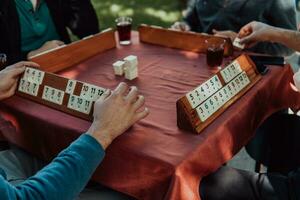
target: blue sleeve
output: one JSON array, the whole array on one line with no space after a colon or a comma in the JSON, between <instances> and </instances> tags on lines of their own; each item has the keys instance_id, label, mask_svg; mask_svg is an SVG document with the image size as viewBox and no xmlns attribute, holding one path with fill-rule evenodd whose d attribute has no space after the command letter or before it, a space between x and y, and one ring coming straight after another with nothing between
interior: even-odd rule
<instances>
[{"instance_id":1,"label":"blue sleeve","mask_svg":"<svg viewBox=\"0 0 300 200\"><path fill-rule=\"evenodd\" d=\"M104 157L104 151L100 144L92 137L86 134L83 134L66 149L59 154L53 161L34 176L23 182L22 184L15 186L10 185L1 175L0 178L0 200L13 200L17 199L28 200L35 200L40 199L55 200L59 199L68 200L73 200L84 188L93 173Z\"/></svg>"}]
</instances>

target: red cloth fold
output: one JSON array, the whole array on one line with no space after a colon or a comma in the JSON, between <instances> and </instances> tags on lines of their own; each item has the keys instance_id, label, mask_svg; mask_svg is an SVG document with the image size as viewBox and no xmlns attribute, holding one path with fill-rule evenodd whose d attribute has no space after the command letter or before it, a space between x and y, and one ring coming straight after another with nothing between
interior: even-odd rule
<instances>
[{"instance_id":1,"label":"red cloth fold","mask_svg":"<svg viewBox=\"0 0 300 200\"><path fill-rule=\"evenodd\" d=\"M15 133L16 131L15 127L14 127L10 121L6 120L1 116L0 117L0 142L6 142L5 135L7 135L11 133Z\"/></svg>"}]
</instances>

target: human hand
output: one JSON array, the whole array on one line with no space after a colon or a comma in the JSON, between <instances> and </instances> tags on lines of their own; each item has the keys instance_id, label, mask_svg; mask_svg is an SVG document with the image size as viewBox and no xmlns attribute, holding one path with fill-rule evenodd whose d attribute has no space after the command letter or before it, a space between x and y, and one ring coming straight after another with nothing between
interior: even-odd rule
<instances>
[{"instance_id":1,"label":"human hand","mask_svg":"<svg viewBox=\"0 0 300 200\"><path fill-rule=\"evenodd\" d=\"M143 96L139 95L137 87L132 87L129 89L128 85L124 83L120 83L118 87L105 99L96 101L94 108L94 120L92 124L87 133L94 137L102 146L105 150L109 146L114 139L123 133L136 122L146 117L149 113L148 108L143 107L145 101Z\"/></svg>"},{"instance_id":2,"label":"human hand","mask_svg":"<svg viewBox=\"0 0 300 200\"><path fill-rule=\"evenodd\" d=\"M226 31L218 31L214 29L213 30L214 37L215 36L230 38L232 42L234 41L237 36L237 35L238 34L233 31L228 30Z\"/></svg>"},{"instance_id":3,"label":"human hand","mask_svg":"<svg viewBox=\"0 0 300 200\"><path fill-rule=\"evenodd\" d=\"M14 94L17 87L17 84L19 76L20 75L24 72L26 66L31 67L39 67L39 65L35 63L31 62L20 62L13 65L7 67L1 71L0 72L0 100L10 97Z\"/></svg>"},{"instance_id":4,"label":"human hand","mask_svg":"<svg viewBox=\"0 0 300 200\"><path fill-rule=\"evenodd\" d=\"M273 27L263 23L254 21L248 24L241 28L240 33L239 31L238 37L241 38L240 44L244 44L248 47L251 47L255 45L256 43L266 41L271 41L271 36L274 31L275 27Z\"/></svg>"},{"instance_id":5,"label":"human hand","mask_svg":"<svg viewBox=\"0 0 300 200\"><path fill-rule=\"evenodd\" d=\"M48 41L43 44L43 46L42 46L38 49L32 51L28 53L27 58L29 59L34 56L49 50L57 48L64 45L64 42L57 40L51 40L53 41Z\"/></svg>"},{"instance_id":6,"label":"human hand","mask_svg":"<svg viewBox=\"0 0 300 200\"><path fill-rule=\"evenodd\" d=\"M178 21L174 23L171 27L171 29L183 31L189 31L191 30L190 26L186 23L184 22L180 22Z\"/></svg>"}]
</instances>

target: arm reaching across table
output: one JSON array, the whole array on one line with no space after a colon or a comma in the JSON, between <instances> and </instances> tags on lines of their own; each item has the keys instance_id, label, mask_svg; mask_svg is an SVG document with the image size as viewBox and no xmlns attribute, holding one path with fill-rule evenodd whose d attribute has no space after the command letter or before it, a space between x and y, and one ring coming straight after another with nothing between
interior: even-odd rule
<instances>
[{"instance_id":1,"label":"arm reaching across table","mask_svg":"<svg viewBox=\"0 0 300 200\"><path fill-rule=\"evenodd\" d=\"M144 97L139 95L137 87L129 88L126 83L121 83L107 98L101 101L99 100L95 103L94 112L94 120L88 131L71 144L68 148L63 151L47 166L40 171L35 175L17 186L13 186L5 180L5 174L0 175L0 200L11 199L28 199L32 200L39 199L48 199L52 200L59 199L70 200L75 198L85 186L95 170L102 160L104 156L104 150L111 144L114 139L123 133L136 122L147 116L149 112L147 108L141 109L144 105ZM36 64L28 62L22 62L10 67L0 73L4 77L0 79L0 96L7 97L12 96L14 92L18 77L24 70L24 65L37 66ZM4 79L9 80L9 84L2 84ZM10 92L5 93L7 87Z\"/></svg>"},{"instance_id":2,"label":"arm reaching across table","mask_svg":"<svg viewBox=\"0 0 300 200\"><path fill-rule=\"evenodd\" d=\"M290 30L279 28L272 26L259 22L254 21L246 25L242 28L241 29L239 33L239 37L241 38L241 43L250 46L250 47L259 42L271 42L280 43L288 47L297 51L300 51L300 34L298 31Z\"/></svg>"},{"instance_id":3,"label":"arm reaching across table","mask_svg":"<svg viewBox=\"0 0 300 200\"><path fill-rule=\"evenodd\" d=\"M30 58L38 55L51 50L56 49L60 47L65 46L65 43L61 41L57 40L51 40L53 41L48 41L44 43L41 47L35 50L30 51L27 55L27 59L31 59Z\"/></svg>"},{"instance_id":4,"label":"arm reaching across table","mask_svg":"<svg viewBox=\"0 0 300 200\"><path fill-rule=\"evenodd\" d=\"M107 148L113 140L127 130L131 126L138 121L146 117L149 113L148 108L144 108L141 112L139 108L143 107L145 101L143 96L139 95L137 87L131 87L129 90L127 84L121 82L118 87L112 93L112 94L103 101L96 101L94 108L94 121L87 133L93 136L104 148Z\"/></svg>"}]
</instances>

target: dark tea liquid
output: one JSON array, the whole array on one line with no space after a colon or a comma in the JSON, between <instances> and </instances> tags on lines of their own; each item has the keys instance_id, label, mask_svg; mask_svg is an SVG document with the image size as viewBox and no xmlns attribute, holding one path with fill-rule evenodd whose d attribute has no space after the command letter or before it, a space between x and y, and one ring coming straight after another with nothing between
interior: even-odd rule
<instances>
[{"instance_id":1,"label":"dark tea liquid","mask_svg":"<svg viewBox=\"0 0 300 200\"><path fill-rule=\"evenodd\" d=\"M207 51L207 64L211 67L216 67L221 65L223 60L224 52L224 48L208 48Z\"/></svg>"},{"instance_id":2,"label":"dark tea liquid","mask_svg":"<svg viewBox=\"0 0 300 200\"><path fill-rule=\"evenodd\" d=\"M129 22L121 22L117 23L117 28L119 36L120 43L124 42L129 44L131 39L131 23Z\"/></svg>"}]
</instances>

